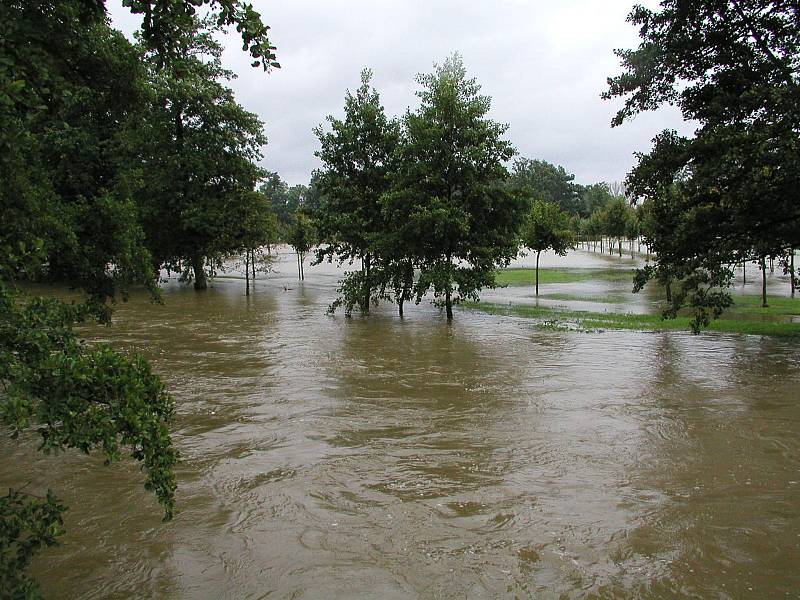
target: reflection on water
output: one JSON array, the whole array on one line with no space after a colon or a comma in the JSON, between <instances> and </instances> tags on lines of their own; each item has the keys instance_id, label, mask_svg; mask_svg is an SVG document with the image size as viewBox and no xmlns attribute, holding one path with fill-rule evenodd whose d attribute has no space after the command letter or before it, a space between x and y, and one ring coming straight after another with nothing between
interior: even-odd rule
<instances>
[{"instance_id":1,"label":"reflection on water","mask_svg":"<svg viewBox=\"0 0 800 600\"><path fill-rule=\"evenodd\" d=\"M48 458L35 454L33 438L20 445L2 441L1 483L55 489L70 506L63 545L46 551L34 568L48 598L277 598L712 597L795 597L800 585L800 359L792 342L755 337L631 332L575 333L535 331L520 319L461 312L451 326L430 306L411 307L403 321L388 306L367 319L324 316L337 278L332 266L309 268L304 285L292 280L293 257L287 255L284 267L247 298L239 281L221 280L206 294L169 284L162 307L138 298L118 309L113 326L94 335L147 354L179 402L174 438L181 451L179 513L174 523L163 524L154 499L142 490L137 466L125 462L105 469L99 460L71 454Z\"/></svg>"}]
</instances>

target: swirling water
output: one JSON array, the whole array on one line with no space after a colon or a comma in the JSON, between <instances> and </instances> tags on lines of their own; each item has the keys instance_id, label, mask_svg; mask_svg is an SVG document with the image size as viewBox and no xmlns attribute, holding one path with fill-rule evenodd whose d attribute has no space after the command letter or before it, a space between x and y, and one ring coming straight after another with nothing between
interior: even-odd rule
<instances>
[{"instance_id":1,"label":"swirling water","mask_svg":"<svg viewBox=\"0 0 800 600\"><path fill-rule=\"evenodd\" d=\"M70 507L61 546L44 551L33 570L48 598L544 598L797 597L800 586L800 359L796 342L752 336L679 333L541 331L522 319L459 310L451 325L429 304L408 308L404 320L384 306L368 318L324 314L335 293L336 270L330 267L309 268L303 285L292 277L293 256L286 255L275 273L246 298L242 281L219 279L205 294L168 283L163 306L138 297L117 307L114 325L91 335L148 356L178 402L174 438L181 453L177 518L165 524L154 498L142 489L139 469L128 460L105 468L100 459L69 452L51 458L35 453L35 439L3 443L0 483L43 490L51 486Z\"/></svg>"}]
</instances>

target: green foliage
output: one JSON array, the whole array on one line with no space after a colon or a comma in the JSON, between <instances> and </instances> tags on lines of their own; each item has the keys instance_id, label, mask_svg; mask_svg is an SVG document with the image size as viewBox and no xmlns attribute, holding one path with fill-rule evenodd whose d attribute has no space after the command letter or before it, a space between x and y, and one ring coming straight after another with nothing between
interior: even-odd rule
<instances>
[{"instance_id":1,"label":"green foliage","mask_svg":"<svg viewBox=\"0 0 800 600\"><path fill-rule=\"evenodd\" d=\"M9 490L8 494L0 498L0 594L3 598L36 599L41 598L37 584L28 577L26 572L32 559L41 548L57 544L57 538L64 533L63 526L63 514L66 508L49 490L45 498L34 497L19 490Z\"/></svg>"},{"instance_id":2,"label":"green foliage","mask_svg":"<svg viewBox=\"0 0 800 600\"><path fill-rule=\"evenodd\" d=\"M159 379L151 373L149 365L140 357L128 358L104 346L87 346L79 341L71 328L96 314L90 304L66 304L55 299L22 298L3 284L0 289L0 378L4 391L0 399L0 421L15 437L33 425L37 426L43 440L41 448L45 451L73 448L86 452L99 447L110 462L120 458L120 445L131 447L131 456L142 462L147 474L145 487L154 491L165 507L166 518L171 518L174 506L175 479L172 470L177 458L166 426L173 414L173 403Z\"/></svg>"},{"instance_id":3,"label":"green foliage","mask_svg":"<svg viewBox=\"0 0 800 600\"><path fill-rule=\"evenodd\" d=\"M521 240L524 246L537 253L552 250L560 256L564 256L568 250L572 248L573 233L570 227L570 216L557 205L543 200L533 200L525 225L522 230Z\"/></svg>"},{"instance_id":4,"label":"green foliage","mask_svg":"<svg viewBox=\"0 0 800 600\"><path fill-rule=\"evenodd\" d=\"M575 176L569 173L561 166L557 166L543 160L535 160L524 158L515 160L510 178L510 182L515 188L523 190L534 197L557 205L563 210L571 214L577 214L583 212L582 199L583 187L574 182Z\"/></svg>"},{"instance_id":5,"label":"green foliage","mask_svg":"<svg viewBox=\"0 0 800 600\"><path fill-rule=\"evenodd\" d=\"M148 48L155 52L160 64L164 64L184 56L185 49L181 41L186 32L192 30L193 22L197 17L197 7L208 5L211 10L209 17L219 28L233 25L241 36L243 45L242 49L249 52L253 59L252 66L263 66L264 70L280 67L268 37L269 27L263 23L259 13L255 11L252 5L238 0L123 0L123 6L130 8L132 12L143 16L141 36ZM95 0L95 5L103 6L104 0Z\"/></svg>"},{"instance_id":6,"label":"green foliage","mask_svg":"<svg viewBox=\"0 0 800 600\"><path fill-rule=\"evenodd\" d=\"M264 221L264 199L251 191L260 171L252 164L263 141L260 122L235 103L229 90L216 81L229 75L219 65L219 48L211 40L216 28L235 24L250 55L266 68L277 67L264 24L250 5L233 0L125 0L124 4L144 17L141 49L109 27L102 0L10 1L0 3L0 282L0 424L13 438L34 428L42 437L41 450L48 452L71 448L86 452L99 449L109 463L120 458L125 449L145 470L145 487L155 493L169 519L174 511L176 453L167 428L173 413L173 401L143 358L123 355L106 346L80 343L72 328L88 319L109 321L108 299L125 294L131 285L144 284L157 296L155 267L178 256L255 244ZM13 489L0 500L0 597L27 598L39 595L24 571L39 548L53 544L61 533L63 507L49 491L45 500ZM77 304L24 296L15 283L19 280L48 280L66 282L89 293L87 302ZM195 9L207 4L213 28L199 31Z\"/></svg>"},{"instance_id":7,"label":"green foliage","mask_svg":"<svg viewBox=\"0 0 800 600\"><path fill-rule=\"evenodd\" d=\"M268 200L271 210L276 216L279 227L279 239L285 240L287 233L293 222L295 215L300 209L308 214L312 214L318 206L318 193L312 177L312 185L309 187L302 185L289 186L276 172L267 172L259 190ZM309 194L314 194L313 199L309 203Z\"/></svg>"},{"instance_id":8,"label":"green foliage","mask_svg":"<svg viewBox=\"0 0 800 600\"><path fill-rule=\"evenodd\" d=\"M400 166L393 192L384 198L385 210L396 236L396 242L420 271L414 292L417 303L430 290L446 308L448 318L452 318L452 304L463 298L475 298L480 288L494 285L494 269L516 256L518 231L526 204L521 195L512 193L505 184L507 173L503 163L515 153L510 143L501 138L507 127L487 118L491 98L479 94L480 87L474 79L467 78L461 56L455 55L436 68L435 73L419 76L421 105L417 111L406 113L404 141L400 148Z\"/></svg>"},{"instance_id":9,"label":"green foliage","mask_svg":"<svg viewBox=\"0 0 800 600\"><path fill-rule=\"evenodd\" d=\"M647 199L657 222L646 225L645 234L657 256L655 269L641 273L676 282L686 290L675 295L675 301L697 302L700 326L726 306L725 294L708 295L703 289L726 282L729 265L770 256L783 256L800 244L800 140L796 134L800 127L798 68L800 61L800 8L794 3L759 0L718 0L688 3L675 0L665 0L657 12L637 5L628 20L640 27L641 43L636 50L618 51L625 72L610 80L606 97L625 97L625 104L612 123L617 125L639 113L669 103L679 106L685 118L699 123L694 137L688 139L668 130L656 136L651 153L642 156L626 181L632 195ZM657 220L667 219L671 227Z\"/></svg>"},{"instance_id":10,"label":"green foliage","mask_svg":"<svg viewBox=\"0 0 800 600\"><path fill-rule=\"evenodd\" d=\"M176 484L174 469L178 455L171 442L168 426L173 414L173 402L158 377L153 375L147 362L139 357L126 357L105 346L87 346L79 342L72 329L75 324L97 315L97 307L90 304L66 304L55 299L25 298L0 282L0 424L14 437L35 426L43 439L40 448L46 452L72 448L88 453L98 448L109 462L119 460L122 446L129 448L131 456L141 463L146 473L145 488L154 492L164 507L166 520L173 516ZM65 509L50 494L44 503L13 490L0 504L5 517L0 539L3 578L0 587L23 595L34 589L22 571L41 545L51 545L61 532L61 514Z\"/></svg>"},{"instance_id":11,"label":"green foliage","mask_svg":"<svg viewBox=\"0 0 800 600\"><path fill-rule=\"evenodd\" d=\"M587 215L591 215L596 211L601 209L614 200L614 197L610 191L608 185L604 183L597 183L592 185L586 186L583 190L583 214Z\"/></svg>"},{"instance_id":12,"label":"green foliage","mask_svg":"<svg viewBox=\"0 0 800 600\"><path fill-rule=\"evenodd\" d=\"M260 158L260 149L266 142L262 124L257 116L244 110L235 100L232 91L221 82L233 77L220 64L221 46L212 38L215 31L208 23L192 20L192 28L182 34L183 54L162 65L159 55L150 53L148 57L152 90L149 109L136 141L142 153L141 168L147 175L137 193L148 244L156 264L180 268L181 262L188 261L194 269L195 288L205 288L204 258L234 252L242 248L245 236L251 239L257 230L242 226L262 219L259 215L269 212L262 196L252 193L262 173L254 162Z\"/></svg>"},{"instance_id":13,"label":"green foliage","mask_svg":"<svg viewBox=\"0 0 800 600\"><path fill-rule=\"evenodd\" d=\"M536 253L535 288L537 296L539 289L539 259L541 252L551 249L560 256L564 256L568 249L572 248L574 235L570 228L570 216L556 204L544 200L534 199L522 230L521 240L523 245Z\"/></svg>"},{"instance_id":14,"label":"green foliage","mask_svg":"<svg viewBox=\"0 0 800 600\"><path fill-rule=\"evenodd\" d=\"M361 75L361 85L354 95L348 91L345 98L344 120L328 116L331 131L326 131L320 126L315 131L320 140L321 148L316 154L323 162L324 167L317 175L316 182L322 198L316 214L321 238L325 243L317 252L317 261L328 260L346 261L361 260L363 275L348 274L342 285L343 301L349 314L356 297L363 312L368 312L370 304L381 285L381 279L373 271L384 258L381 254L387 229L380 197L389 190L394 167L395 150L400 138L400 124L386 116L378 93L371 85L372 72L366 68ZM360 292L355 291L356 284L363 285ZM341 303L334 302L333 309Z\"/></svg>"},{"instance_id":15,"label":"green foliage","mask_svg":"<svg viewBox=\"0 0 800 600\"><path fill-rule=\"evenodd\" d=\"M0 25L0 89L6 89L9 80L25 82L16 95L0 103L0 205L4 214L0 227L0 247L37 248L38 268L30 268L24 276L55 280L68 280L98 297L109 296L130 284L152 281L153 274L134 203L130 199L132 180L126 141L134 124L133 114L143 99L142 71L135 51L119 32L112 31L93 10L79 11L73 3L59 1L49 8L40 3L3 4Z\"/></svg>"},{"instance_id":16,"label":"green foliage","mask_svg":"<svg viewBox=\"0 0 800 600\"><path fill-rule=\"evenodd\" d=\"M301 211L297 213L290 231L287 241L297 253L302 255L308 252L314 245L316 238L316 234L314 225L309 217Z\"/></svg>"}]
</instances>

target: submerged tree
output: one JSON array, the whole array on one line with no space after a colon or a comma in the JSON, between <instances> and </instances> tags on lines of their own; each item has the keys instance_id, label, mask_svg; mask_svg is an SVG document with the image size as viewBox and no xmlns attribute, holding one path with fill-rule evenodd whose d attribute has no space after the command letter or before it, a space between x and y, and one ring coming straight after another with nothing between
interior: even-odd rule
<instances>
[{"instance_id":1,"label":"submerged tree","mask_svg":"<svg viewBox=\"0 0 800 600\"><path fill-rule=\"evenodd\" d=\"M377 91L371 86L372 72L366 68L361 75L361 85L355 94L347 92L345 99L345 115L343 120L328 116L331 131L326 131L320 126L315 130L322 147L316 154L322 161L324 166L315 179L317 187L323 196L316 212L320 237L324 244L317 252L317 261L334 259L340 262L361 260L361 273L347 273L341 287L344 296L331 307L344 303L348 314L356 303L365 314L369 311L371 301L381 283L375 272L381 259L377 254L380 241L386 232L380 198L389 189L395 150L399 140L399 126L396 121L387 117Z\"/></svg>"},{"instance_id":2,"label":"submerged tree","mask_svg":"<svg viewBox=\"0 0 800 600\"><path fill-rule=\"evenodd\" d=\"M557 255L562 256L572 247L573 233L570 229L570 216L557 205L537 198L533 201L524 226L522 230L521 241L524 246L536 253L535 280L535 293L538 297L539 289L539 263L541 251L553 250Z\"/></svg>"},{"instance_id":3,"label":"submerged tree","mask_svg":"<svg viewBox=\"0 0 800 600\"><path fill-rule=\"evenodd\" d=\"M480 86L474 79L468 78L461 57L456 54L437 67L434 73L419 76L421 105L417 111L406 113L404 141L400 149L400 167L394 190L385 200L384 205L391 222L402 226L398 242L420 271L415 286L415 298L417 302L431 289L437 302L445 307L448 320L453 318L452 305L464 298L476 298L480 288L494 286L494 271L497 266L507 264L517 253L517 235L526 204L520 195L512 193L505 184L508 174L503 164L515 153L509 141L501 139L507 127L489 119L490 98L479 94Z\"/></svg>"},{"instance_id":4,"label":"submerged tree","mask_svg":"<svg viewBox=\"0 0 800 600\"><path fill-rule=\"evenodd\" d=\"M729 284L733 274L729 266L764 256L783 256L800 242L800 85L800 8L797 3L765 0L707 0L696 2L664 0L657 12L637 5L628 20L640 27L641 43L636 50L618 51L625 73L610 80L606 97L625 97L625 105L611 124L617 125L639 113L669 103L679 106L685 118L700 123L694 138L685 138L667 130L656 137L650 154L641 156L638 166L628 175L627 184L633 196L648 198L655 204L677 201L675 219L680 226L673 232L663 230L650 240L657 256L655 267L641 273L644 279L666 269L686 291L674 295L668 315L674 315L682 301L696 308L696 329L730 303L730 297L718 291ZM676 186L677 192L665 192Z\"/></svg>"},{"instance_id":5,"label":"submerged tree","mask_svg":"<svg viewBox=\"0 0 800 600\"><path fill-rule=\"evenodd\" d=\"M298 211L295 216L294 221L290 228L287 241L295 251L297 257L298 273L298 279L304 280L304 262L306 254L311 250L314 244L316 235L314 226L310 218L302 211Z\"/></svg>"},{"instance_id":6,"label":"submerged tree","mask_svg":"<svg viewBox=\"0 0 800 600\"><path fill-rule=\"evenodd\" d=\"M632 216L630 208L623 198L616 198L611 201L602 208L600 214L601 222L603 226L603 232L611 238L617 239L619 257L622 257L622 240L628 234L629 222ZM609 247L611 243L609 239Z\"/></svg>"},{"instance_id":7,"label":"submerged tree","mask_svg":"<svg viewBox=\"0 0 800 600\"><path fill-rule=\"evenodd\" d=\"M205 289L206 285L205 258L238 251L241 226L261 200L253 191L262 173L255 163L266 140L260 119L245 110L235 101L232 91L219 82L232 76L220 66L222 47L212 39L213 28L207 29L208 23L195 22L196 29L182 33L185 54L161 68L156 54L150 56L154 89L150 115L140 129L141 146L147 149L143 163L147 175L139 195L148 244L157 264L176 265L187 263L191 266L195 289Z\"/></svg>"}]
</instances>

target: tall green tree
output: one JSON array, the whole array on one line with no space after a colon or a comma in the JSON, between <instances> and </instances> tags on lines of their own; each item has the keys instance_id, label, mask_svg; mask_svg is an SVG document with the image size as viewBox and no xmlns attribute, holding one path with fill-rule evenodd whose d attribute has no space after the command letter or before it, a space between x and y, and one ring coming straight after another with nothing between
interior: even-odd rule
<instances>
[{"instance_id":1,"label":"tall green tree","mask_svg":"<svg viewBox=\"0 0 800 600\"><path fill-rule=\"evenodd\" d=\"M320 238L326 243L317 251L317 260L336 260L340 263L357 259L361 262L361 273L348 273L341 289L346 293L343 299L347 312L356 302L364 313L369 312L370 304L382 282L375 271L380 269L378 251L381 237L387 232L380 197L390 189L395 153L400 137L400 125L386 115L377 91L371 84L372 72L366 68L361 74L361 85L354 94L348 91L345 98L344 119L328 116L329 132L321 126L315 130L322 148L315 154L323 161L323 167L318 173L317 184L324 197L316 213Z\"/></svg>"},{"instance_id":2,"label":"tall green tree","mask_svg":"<svg viewBox=\"0 0 800 600\"><path fill-rule=\"evenodd\" d=\"M539 267L540 255L542 251L553 250L558 256L564 256L573 244L573 233L570 228L570 215L561 209L557 204L539 199L534 199L528 213L521 237L522 244L536 254L535 278L535 293L538 297L539 289Z\"/></svg>"},{"instance_id":3,"label":"tall green tree","mask_svg":"<svg viewBox=\"0 0 800 600\"><path fill-rule=\"evenodd\" d=\"M236 237L236 242L239 247L238 252L244 255L244 265L246 288L246 295L250 295L250 286L251 276L255 286L256 270L268 271L271 266L269 254L265 254L263 249L273 243L277 235L278 221L267 198L259 192L251 191L250 196L244 204L245 208L242 220L239 224L239 230Z\"/></svg>"},{"instance_id":4,"label":"tall green tree","mask_svg":"<svg viewBox=\"0 0 800 600\"><path fill-rule=\"evenodd\" d=\"M583 206L582 213L587 216L592 214L596 210L603 208L615 198L609 189L609 185L603 182L585 186L582 192L582 202Z\"/></svg>"},{"instance_id":5,"label":"tall green tree","mask_svg":"<svg viewBox=\"0 0 800 600\"><path fill-rule=\"evenodd\" d=\"M132 284L143 284L155 291L156 275L135 197L144 175L137 127L149 121L148 105L151 82L138 50L108 24L103 0L11 0L0 3L0 250L0 424L13 438L35 429L42 437L41 450L50 451L72 448L85 452L99 450L109 462L119 459L125 450L144 467L146 488L155 492L169 519L174 511L176 453L168 433L174 405L163 384L141 357L123 355L106 346L81 344L73 327L88 320L109 321L108 299L125 294ZM0 598L37 598L40 593L25 571L40 548L54 544L62 533L65 507L51 491L35 496L36 490L11 490L0 499ZM124 2L145 17L144 45L160 54L163 65L172 58L168 46L200 2L145 0ZM236 24L251 55L267 68L276 65L265 27L251 6L234 0L213 0L207 3L219 25ZM32 296L19 287L19 282L32 280L64 281L88 293L86 302L76 304Z\"/></svg>"},{"instance_id":6,"label":"tall green tree","mask_svg":"<svg viewBox=\"0 0 800 600\"><path fill-rule=\"evenodd\" d=\"M600 209L601 221L603 225L603 232L611 238L616 238L618 246L618 252L620 257L622 257L622 239L626 237L628 230L630 220L633 216L631 210L626 201L622 198L616 198Z\"/></svg>"},{"instance_id":7,"label":"tall green tree","mask_svg":"<svg viewBox=\"0 0 800 600\"><path fill-rule=\"evenodd\" d=\"M800 75L800 7L794 2L759 0L706 0L695 2L664 0L657 11L635 6L628 19L640 28L641 43L637 49L618 51L624 72L610 80L606 97L625 97L625 104L611 124L617 125L641 112L669 103L678 106L686 119L699 123L694 137L683 137L670 130L657 135L650 153L642 155L636 168L628 175L627 186L633 195L650 199L655 205L675 201L674 207L660 206L656 212L674 212L680 226L672 232L663 230L650 241L657 256L655 266L642 273L642 278L655 277L662 270L679 279L683 291L674 295L667 316L674 315L683 302L695 308L697 329L731 302L729 296L717 293L720 286L727 287L733 274L729 266L764 256L782 256L800 240Z\"/></svg>"},{"instance_id":8,"label":"tall green tree","mask_svg":"<svg viewBox=\"0 0 800 600\"><path fill-rule=\"evenodd\" d=\"M153 90L150 116L139 130L141 146L146 149L141 159L147 175L138 194L148 244L157 265L191 265L195 289L206 289L207 281L204 265L206 258L234 252L239 248L241 225L253 211L251 204L260 202L260 196L252 193L262 173L255 163L261 156L260 149L266 142L262 124L257 116L245 110L235 101L232 90L222 84L233 75L222 68L220 60L222 48L212 37L216 30L207 23L195 20L195 29L183 32L184 55L162 66L154 53L150 57Z\"/></svg>"},{"instance_id":9,"label":"tall green tree","mask_svg":"<svg viewBox=\"0 0 800 600\"><path fill-rule=\"evenodd\" d=\"M444 305L448 320L453 318L452 305L463 298L476 298L480 288L494 286L494 271L497 266L507 264L517 253L518 228L522 222L526 203L521 195L512 193L505 183L508 175L504 163L515 154L510 142L501 138L508 127L488 119L491 98L480 94L480 85L467 75L461 57L457 53L436 67L433 73L419 76L421 106L415 111L406 113L404 141L400 149L400 166L394 192L386 198L385 209L393 223L402 224L403 247L420 272L414 290L417 303L431 289L436 301Z\"/></svg>"}]
</instances>

